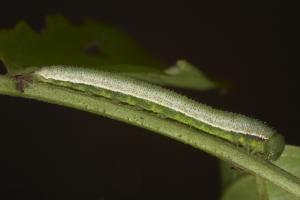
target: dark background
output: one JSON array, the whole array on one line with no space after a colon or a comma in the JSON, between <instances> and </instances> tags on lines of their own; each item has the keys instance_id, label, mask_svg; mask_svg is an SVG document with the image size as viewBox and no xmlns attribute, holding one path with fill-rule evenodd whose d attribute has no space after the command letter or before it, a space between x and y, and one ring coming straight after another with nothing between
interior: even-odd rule
<instances>
[{"instance_id":1,"label":"dark background","mask_svg":"<svg viewBox=\"0 0 300 200\"><path fill-rule=\"evenodd\" d=\"M80 23L84 18L88 17L117 26L133 37L152 54L173 64L177 58L185 58L210 75L232 82L238 89L223 96L216 91L206 92L180 91L200 101L224 109L249 115L266 121L286 137L287 143L300 146L298 128L299 110L296 103L298 88L297 69L300 62L295 58L298 39L296 33L296 5L286 1L273 0L271 4L266 1L166 1L157 2L151 1L85 1L77 2L62 0L60 1L1 1L0 28L11 28L21 19L25 20L37 30L44 26L44 15L60 13L75 23ZM34 101L4 96L0 96L1 115L0 154L1 158L0 179L0 199L87 199L91 200L122 199L202 199L217 199L220 194L217 159L190 147L133 126L90 114L57 106Z\"/></svg>"}]
</instances>

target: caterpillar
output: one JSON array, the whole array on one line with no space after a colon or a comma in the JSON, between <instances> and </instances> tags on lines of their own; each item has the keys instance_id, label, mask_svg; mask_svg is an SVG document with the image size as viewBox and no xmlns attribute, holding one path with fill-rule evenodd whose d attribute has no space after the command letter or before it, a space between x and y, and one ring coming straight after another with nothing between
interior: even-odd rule
<instances>
[{"instance_id":1,"label":"caterpillar","mask_svg":"<svg viewBox=\"0 0 300 200\"><path fill-rule=\"evenodd\" d=\"M244 115L221 110L212 107L195 101L187 97L162 87L146 82L115 73L102 71L91 69L78 67L64 66L46 66L35 70L32 74L32 78L38 81L89 93L125 103L134 106L140 107L148 111L156 113L165 117L190 126L210 134L247 149L252 153L263 157L269 160L275 160L282 152L284 148L284 139L277 131L258 120Z\"/></svg>"}]
</instances>

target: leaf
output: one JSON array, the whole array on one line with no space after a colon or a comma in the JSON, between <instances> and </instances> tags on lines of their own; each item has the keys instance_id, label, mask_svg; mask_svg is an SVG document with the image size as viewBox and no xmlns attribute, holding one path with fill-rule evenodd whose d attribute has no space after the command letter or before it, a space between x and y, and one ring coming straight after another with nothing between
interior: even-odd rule
<instances>
[{"instance_id":1,"label":"leaf","mask_svg":"<svg viewBox=\"0 0 300 200\"><path fill-rule=\"evenodd\" d=\"M89 20L82 24L75 26L61 16L55 15L47 18L47 27L38 33L31 29L27 23L23 22L18 23L13 30L0 30L0 59L5 65L10 74L14 74L23 73L42 66L53 65L62 65L81 66L102 70L119 72L137 78L159 84L164 85L187 88L205 90L214 88L218 85L204 76L198 69L184 61L180 61L173 67L165 70L167 65L148 55L129 37L125 34L117 29L107 25Z\"/></svg>"},{"instance_id":2,"label":"leaf","mask_svg":"<svg viewBox=\"0 0 300 200\"><path fill-rule=\"evenodd\" d=\"M52 16L47 18L47 28L40 33L37 33L30 28L27 23L23 22L18 23L14 30L10 30L2 31L0 39L0 47L1 57L10 71L20 70L29 66L56 65L77 65L92 66L124 64L139 65L144 65L158 68L162 64L145 54L128 36L114 28L109 26L91 21L86 21L84 25L78 26L72 25L64 18L60 16Z\"/></svg>"},{"instance_id":3,"label":"leaf","mask_svg":"<svg viewBox=\"0 0 300 200\"><path fill-rule=\"evenodd\" d=\"M254 176L248 175L244 173L233 170L229 171L229 165L223 163L222 168L223 180L223 187L225 188L222 200L242 199L245 200L259 200L257 189L256 180ZM281 156L278 160L273 163L291 173L295 176L300 177L300 148L290 145L286 145L285 149ZM267 188L268 192L269 200L299 200L299 198L291 195L280 188L276 186L269 182L267 182Z\"/></svg>"},{"instance_id":4,"label":"leaf","mask_svg":"<svg viewBox=\"0 0 300 200\"><path fill-rule=\"evenodd\" d=\"M175 65L168 68L163 71L165 72L158 74L150 73L146 74L136 73L130 73L126 74L126 75L143 80L162 85L177 87L188 88L192 89L205 90L220 87L217 83L210 80L200 71L194 66L186 61L184 60L178 60Z\"/></svg>"}]
</instances>

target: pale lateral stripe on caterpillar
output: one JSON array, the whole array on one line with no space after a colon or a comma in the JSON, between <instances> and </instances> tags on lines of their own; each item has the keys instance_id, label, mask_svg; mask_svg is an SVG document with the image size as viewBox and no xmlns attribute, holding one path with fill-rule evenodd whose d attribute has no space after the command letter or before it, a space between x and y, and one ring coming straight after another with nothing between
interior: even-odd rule
<instances>
[{"instance_id":1,"label":"pale lateral stripe on caterpillar","mask_svg":"<svg viewBox=\"0 0 300 200\"><path fill-rule=\"evenodd\" d=\"M116 98L122 102L137 106L143 107L147 110L157 113L162 114L168 118L175 120L224 139L235 144L241 145L258 154L263 154L266 159L275 159L282 153L284 146L284 142L283 137L274 130L260 121L243 115L219 110L197 102L167 89L145 82L114 73L78 67L60 66L49 66L40 68L33 73L33 77L42 82L49 82L56 85L77 89L84 91L91 92L96 95L104 96L110 98Z\"/></svg>"}]
</instances>

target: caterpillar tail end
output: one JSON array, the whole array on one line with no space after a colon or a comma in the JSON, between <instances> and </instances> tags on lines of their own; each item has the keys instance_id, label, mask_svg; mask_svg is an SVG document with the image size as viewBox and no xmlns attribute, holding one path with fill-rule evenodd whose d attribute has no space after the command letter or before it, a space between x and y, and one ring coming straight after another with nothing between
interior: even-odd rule
<instances>
[{"instance_id":1,"label":"caterpillar tail end","mask_svg":"<svg viewBox=\"0 0 300 200\"><path fill-rule=\"evenodd\" d=\"M279 134L274 134L268 141L266 145L266 150L268 153L268 159L270 160L274 160L278 159L283 151L285 146L285 142L283 136Z\"/></svg>"}]
</instances>

